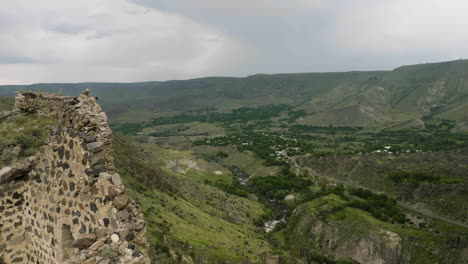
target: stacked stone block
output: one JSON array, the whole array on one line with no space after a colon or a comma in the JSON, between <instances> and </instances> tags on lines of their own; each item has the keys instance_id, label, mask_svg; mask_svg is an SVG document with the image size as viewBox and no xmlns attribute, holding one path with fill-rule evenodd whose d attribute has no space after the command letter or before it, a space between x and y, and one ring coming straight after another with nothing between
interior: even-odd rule
<instances>
[{"instance_id":1,"label":"stacked stone block","mask_svg":"<svg viewBox=\"0 0 468 264\"><path fill-rule=\"evenodd\" d=\"M149 263L148 251L149 245L145 236L145 222L137 204L130 200L118 174L114 172L111 143L111 133L106 116L94 98L84 94L75 98L39 93L19 93L16 97L16 107L19 111L32 112L55 118L60 122L57 128L51 131L46 143L36 155L31 169L27 174L0 185L0 232L0 262L11 263L115 263Z\"/></svg>"}]
</instances>

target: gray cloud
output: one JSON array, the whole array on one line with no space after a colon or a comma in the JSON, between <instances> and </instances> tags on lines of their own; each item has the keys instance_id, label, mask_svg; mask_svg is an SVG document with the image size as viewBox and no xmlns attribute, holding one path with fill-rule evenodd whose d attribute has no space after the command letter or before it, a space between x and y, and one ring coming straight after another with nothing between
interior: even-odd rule
<instances>
[{"instance_id":1,"label":"gray cloud","mask_svg":"<svg viewBox=\"0 0 468 264\"><path fill-rule=\"evenodd\" d=\"M455 59L468 56L468 47L462 43L468 40L468 35L462 33L468 24L468 17L462 13L468 6L468 2L461 0L378 0L354 0L350 1L330 0L290 1L272 0L268 1L256 0L245 0L231 1L228 5L224 1L208 0L132 0L146 7L181 13L187 16L213 25L256 48L257 61L248 69L254 72L332 71L341 71L357 69L391 69L404 64Z\"/></svg>"},{"instance_id":2,"label":"gray cloud","mask_svg":"<svg viewBox=\"0 0 468 264\"><path fill-rule=\"evenodd\" d=\"M361 70L372 69L391 69L400 65L462 58L468 56L468 35L463 33L468 26L468 17L462 12L468 8L468 2L461 0L348 0L244 0L230 1L208 0L69 0L44 0L36 4L26 0L17 0L6 2L0 12L0 53L5 56L4 62L15 62L0 64L0 83L65 82L94 81L139 81L189 78L213 75L241 76L258 73ZM39 58L50 63L28 64L27 58Z\"/></svg>"},{"instance_id":3,"label":"gray cloud","mask_svg":"<svg viewBox=\"0 0 468 264\"><path fill-rule=\"evenodd\" d=\"M30 58L18 56L0 56L0 64L35 64L40 62Z\"/></svg>"},{"instance_id":4,"label":"gray cloud","mask_svg":"<svg viewBox=\"0 0 468 264\"><path fill-rule=\"evenodd\" d=\"M70 24L56 24L48 27L48 30L53 31L59 33L66 34L70 34L74 35L75 34L79 34L83 32L87 29L86 27L82 25Z\"/></svg>"}]
</instances>

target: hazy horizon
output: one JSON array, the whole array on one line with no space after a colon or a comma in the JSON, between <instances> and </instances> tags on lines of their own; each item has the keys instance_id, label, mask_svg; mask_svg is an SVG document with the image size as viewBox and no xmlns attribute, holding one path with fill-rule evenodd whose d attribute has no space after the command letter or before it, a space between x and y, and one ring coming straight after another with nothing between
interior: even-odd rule
<instances>
[{"instance_id":1,"label":"hazy horizon","mask_svg":"<svg viewBox=\"0 0 468 264\"><path fill-rule=\"evenodd\" d=\"M242 77L257 74L358 71L371 70L392 70L398 66L455 60L468 57L468 34L461 34L468 25L468 19L463 12L468 6L468 2L459 0L444 1L438 0L393 1L387 0L379 1L363 0L345 1L306 0L284 1L242 0L234 2L179 0L152 1L148 0L74 0L65 2L58 0L47 0L37 3L24 0L4 3L0 13L0 84L68 83L87 82L135 82L177 80L214 76Z\"/></svg>"},{"instance_id":2,"label":"hazy horizon","mask_svg":"<svg viewBox=\"0 0 468 264\"><path fill-rule=\"evenodd\" d=\"M114 83L118 84L135 83L161 82L172 81L181 81L197 79L210 78L245 78L257 75L270 75L293 74L298 74L321 73L332 73L355 72L366 72L391 71L403 66L419 65L428 64L433 64L449 62L453 62L461 60L467 60L465 59L460 59L456 60L444 61L439 61L401 65L395 68L382 70L382 69L357 70L343 71L338 71L334 72L330 71L325 71L303 72L288 72L266 73L256 73L247 75L239 76L204 76L182 79L154 80L147 80L131 82L104 81L85 81L87 80L76 82L46 82L30 83L8 84L0 84L0 86L18 85L19 86L29 85L44 84L69 84L92 83Z\"/></svg>"}]
</instances>

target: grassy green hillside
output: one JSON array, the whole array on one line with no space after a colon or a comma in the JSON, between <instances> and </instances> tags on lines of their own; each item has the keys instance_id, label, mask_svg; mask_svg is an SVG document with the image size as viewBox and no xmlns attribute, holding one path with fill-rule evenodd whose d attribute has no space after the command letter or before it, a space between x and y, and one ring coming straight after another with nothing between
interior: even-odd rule
<instances>
[{"instance_id":1,"label":"grassy green hillside","mask_svg":"<svg viewBox=\"0 0 468 264\"><path fill-rule=\"evenodd\" d=\"M148 232L153 248L153 253L161 263L180 263L183 259L191 258L197 263L221 263L228 260L237 263L247 258L257 263L260 261L259 253L272 251L272 247L266 239L261 229L253 224L269 211L260 203L226 193L219 189L210 185L204 184L204 180L191 174L186 175L178 173L155 166L161 160L156 156L162 153L153 147L137 144L122 136L116 136L114 142L114 153L117 170L122 176L126 186L130 189L132 195L142 207L148 224ZM172 158L182 155L189 159L191 155L173 153Z\"/></svg>"},{"instance_id":2,"label":"grassy green hillside","mask_svg":"<svg viewBox=\"0 0 468 264\"><path fill-rule=\"evenodd\" d=\"M298 123L313 125L379 125L416 119L429 115L437 115L460 122L466 118L459 108L468 101L468 60L458 60L449 62L404 66L391 71L350 72L338 73L307 73L295 74L255 75L244 78L212 77L180 81L129 83L38 84L26 86L0 86L0 95L11 95L18 89L56 92L68 95L76 95L87 88L92 89L92 94L100 98L105 109L115 122L126 122L145 121L153 117L172 115L189 110L212 109L219 112L227 112L240 107L285 104L297 109L306 111L306 115ZM453 110L454 117L443 115Z\"/></svg>"},{"instance_id":3,"label":"grassy green hillside","mask_svg":"<svg viewBox=\"0 0 468 264\"><path fill-rule=\"evenodd\" d=\"M14 102L13 98L12 97L0 96L0 111L13 110Z\"/></svg>"},{"instance_id":4,"label":"grassy green hillside","mask_svg":"<svg viewBox=\"0 0 468 264\"><path fill-rule=\"evenodd\" d=\"M28 114L12 113L14 101L12 97L0 97L0 168L23 159L23 158L34 155L44 143L48 135L50 128L54 125L56 121L46 117L33 114Z\"/></svg>"},{"instance_id":5,"label":"grassy green hillside","mask_svg":"<svg viewBox=\"0 0 468 264\"><path fill-rule=\"evenodd\" d=\"M431 152L396 155L382 154L374 154L320 158L306 157L301 157L299 162L305 168L309 168L311 174L324 176L346 184L365 187L373 190L390 194L403 202L414 205L421 210L463 222L468 224L468 203L466 203L466 193L468 181L467 174L468 162L467 149L439 152Z\"/></svg>"}]
</instances>

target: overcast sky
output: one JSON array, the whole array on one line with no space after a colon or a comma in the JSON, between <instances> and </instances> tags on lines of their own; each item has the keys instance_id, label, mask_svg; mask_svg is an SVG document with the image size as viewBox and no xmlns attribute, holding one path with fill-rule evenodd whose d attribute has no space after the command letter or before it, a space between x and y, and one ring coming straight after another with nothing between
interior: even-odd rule
<instances>
[{"instance_id":1,"label":"overcast sky","mask_svg":"<svg viewBox=\"0 0 468 264\"><path fill-rule=\"evenodd\" d=\"M192 78L206 76L243 76L259 73L268 73L391 69L401 65L450 60L468 57L468 1L464 0L40 0L0 0L0 84L26 84L42 82L73 82L102 81L127 82Z\"/></svg>"}]
</instances>

